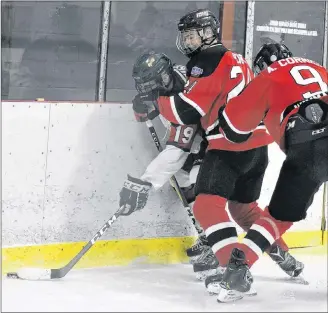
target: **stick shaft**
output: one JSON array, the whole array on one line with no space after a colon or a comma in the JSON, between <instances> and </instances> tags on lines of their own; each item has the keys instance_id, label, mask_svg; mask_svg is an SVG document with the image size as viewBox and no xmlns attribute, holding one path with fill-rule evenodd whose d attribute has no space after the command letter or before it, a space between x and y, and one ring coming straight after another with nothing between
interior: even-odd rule
<instances>
[{"instance_id":1,"label":"stick shaft","mask_svg":"<svg viewBox=\"0 0 328 313\"><path fill-rule=\"evenodd\" d=\"M95 243L98 240L102 237L106 230L110 228L111 226L117 219L119 217L123 207L121 207L102 227L92 238L83 248L68 264L63 267L59 269L51 269L51 278L61 278L65 276L80 260L91 248Z\"/></svg>"}]
</instances>

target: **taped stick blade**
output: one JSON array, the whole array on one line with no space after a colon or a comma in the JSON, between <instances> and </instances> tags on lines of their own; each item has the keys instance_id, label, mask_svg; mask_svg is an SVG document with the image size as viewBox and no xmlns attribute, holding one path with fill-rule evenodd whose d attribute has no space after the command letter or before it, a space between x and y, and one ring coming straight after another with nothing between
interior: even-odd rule
<instances>
[{"instance_id":1,"label":"taped stick blade","mask_svg":"<svg viewBox=\"0 0 328 313\"><path fill-rule=\"evenodd\" d=\"M13 272L7 273L7 278L11 278L27 280L46 280L51 279L51 269L30 268L23 268L16 271L18 272Z\"/></svg>"}]
</instances>

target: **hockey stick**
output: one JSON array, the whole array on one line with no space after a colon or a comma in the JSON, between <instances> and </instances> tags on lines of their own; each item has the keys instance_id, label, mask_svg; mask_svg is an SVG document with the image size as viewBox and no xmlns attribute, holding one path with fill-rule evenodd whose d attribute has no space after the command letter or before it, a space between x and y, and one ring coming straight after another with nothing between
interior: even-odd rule
<instances>
[{"instance_id":1,"label":"hockey stick","mask_svg":"<svg viewBox=\"0 0 328 313\"><path fill-rule=\"evenodd\" d=\"M170 179L171 184L176 187L174 187L174 188L182 202L184 207L187 211L188 215L191 219L196 230L199 235L201 235L205 232L197 225L195 218L183 193L174 175ZM160 153L163 149L160 142L152 122L148 120L147 119L146 124L150 132L157 149Z\"/></svg>"},{"instance_id":2,"label":"hockey stick","mask_svg":"<svg viewBox=\"0 0 328 313\"><path fill-rule=\"evenodd\" d=\"M63 278L74 266L88 251L95 243L96 241L100 239L105 232L117 219L120 215L125 206L122 206L102 227L93 237L83 248L68 264L61 268L57 269L52 269L30 268L23 268L15 272L6 273L8 278L12 278L30 280L45 280Z\"/></svg>"},{"instance_id":3,"label":"hockey stick","mask_svg":"<svg viewBox=\"0 0 328 313\"><path fill-rule=\"evenodd\" d=\"M322 213L321 222L322 242L322 246L324 243L324 239L326 228L326 207L328 204L328 187L327 182L325 182L323 188L324 188L323 193L323 200Z\"/></svg>"}]
</instances>

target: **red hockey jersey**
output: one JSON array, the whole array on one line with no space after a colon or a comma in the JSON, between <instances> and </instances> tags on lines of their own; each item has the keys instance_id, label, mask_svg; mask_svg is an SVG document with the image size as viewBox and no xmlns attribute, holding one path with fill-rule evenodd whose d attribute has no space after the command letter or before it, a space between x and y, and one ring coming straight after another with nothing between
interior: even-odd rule
<instances>
[{"instance_id":1,"label":"red hockey jersey","mask_svg":"<svg viewBox=\"0 0 328 313\"><path fill-rule=\"evenodd\" d=\"M182 125L191 125L200 123L206 134L206 138L209 143L208 149L233 150L247 150L266 145L274 141L268 134L264 125L259 122L253 136L249 141L237 146L234 143L230 142L220 133L218 123L218 114L219 108L232 98L238 95L253 78L253 74L245 59L241 55L231 52L222 45L218 44L199 53L190 60L187 65L187 76L188 80L186 84L183 92L167 97L159 97L158 101L160 113L173 124Z\"/></svg>"},{"instance_id":2,"label":"red hockey jersey","mask_svg":"<svg viewBox=\"0 0 328 313\"><path fill-rule=\"evenodd\" d=\"M313 61L302 58L294 57L277 61L256 77L244 90L241 94L230 101L221 115L219 120L221 133L225 135L227 139L236 142L244 142L251 139L254 135L252 134L259 123L263 120L270 134L284 151L284 133L289 116L299 111L297 107L290 110L286 110L290 105L327 91L328 77L327 69Z\"/></svg>"}]
</instances>

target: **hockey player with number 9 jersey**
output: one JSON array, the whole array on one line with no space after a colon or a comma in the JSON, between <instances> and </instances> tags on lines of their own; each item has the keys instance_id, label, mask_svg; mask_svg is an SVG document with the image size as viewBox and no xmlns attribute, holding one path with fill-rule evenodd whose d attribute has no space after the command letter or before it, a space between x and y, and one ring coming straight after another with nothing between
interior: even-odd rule
<instances>
[{"instance_id":1,"label":"hockey player with number 9 jersey","mask_svg":"<svg viewBox=\"0 0 328 313\"><path fill-rule=\"evenodd\" d=\"M270 66L248 86L238 98L232 100L227 106L224 111L220 121L220 126L228 140L232 142L239 142L241 146L239 151L242 151L245 143L253 137L253 132L263 119L268 131L284 152L285 149L285 135L288 130L293 127L293 121L287 125L290 116L296 113L300 110L300 102L315 96L321 97L323 92L327 92L328 74L327 69L312 60L298 57L288 57L275 62ZM255 68L256 72L260 72L261 59L254 62L257 64ZM277 48L273 45L275 49L288 49L282 45ZM269 45L262 47L268 49L273 47ZM291 55L286 52L286 56Z\"/></svg>"},{"instance_id":2,"label":"hockey player with number 9 jersey","mask_svg":"<svg viewBox=\"0 0 328 313\"><path fill-rule=\"evenodd\" d=\"M233 250L229 264L220 285L222 289L219 293L218 301L227 301L239 299L250 289L252 282L251 275L248 269L276 239L283 235L294 223L305 219L307 211L313 201L314 196L324 182L328 180L328 74L327 69L313 61L304 58L294 57L285 45L277 44L267 44L262 46L254 61L254 68L259 74L244 90L240 95L230 100L224 109L219 111L219 119L220 131L228 140L242 145L241 150L245 143L252 138L254 130L262 119L269 132L286 155L271 200L262 217L256 220L244 238L243 243L239 248Z\"/></svg>"}]
</instances>

